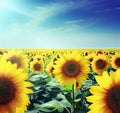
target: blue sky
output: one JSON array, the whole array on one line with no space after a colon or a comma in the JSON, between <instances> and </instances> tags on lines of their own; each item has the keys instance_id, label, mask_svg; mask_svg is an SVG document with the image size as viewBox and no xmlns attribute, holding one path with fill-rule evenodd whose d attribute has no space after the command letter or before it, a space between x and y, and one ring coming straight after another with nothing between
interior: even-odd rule
<instances>
[{"instance_id":1,"label":"blue sky","mask_svg":"<svg viewBox=\"0 0 120 113\"><path fill-rule=\"evenodd\" d=\"M0 0L0 48L119 48L120 46L120 1L118 0Z\"/></svg>"}]
</instances>

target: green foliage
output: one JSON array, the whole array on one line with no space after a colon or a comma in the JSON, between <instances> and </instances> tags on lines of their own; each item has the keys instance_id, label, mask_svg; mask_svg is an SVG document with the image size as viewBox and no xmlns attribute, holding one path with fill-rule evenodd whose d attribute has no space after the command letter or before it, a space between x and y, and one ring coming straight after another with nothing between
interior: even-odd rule
<instances>
[{"instance_id":1,"label":"green foliage","mask_svg":"<svg viewBox=\"0 0 120 113\"><path fill-rule=\"evenodd\" d=\"M33 112L35 113L40 112L45 113L49 112L58 111L58 113L62 113L66 109L67 111L67 107L70 107L69 103L62 94L61 92L63 92L62 86L53 78L49 76L44 72L44 73L36 75L31 76L29 79L29 81L31 81L34 85L34 89L33 87L34 94L33 94L29 96L31 104L28 107L28 111L26 112Z\"/></svg>"},{"instance_id":2,"label":"green foliage","mask_svg":"<svg viewBox=\"0 0 120 113\"><path fill-rule=\"evenodd\" d=\"M29 98L31 103L28 107L28 109L26 113L87 113L89 104L86 100L86 96L90 95L89 88L90 86L94 84L97 85L95 80L94 78L94 74L90 74L87 80L84 81L82 85L82 88L78 90L74 90L72 86L74 85L70 84L62 86L57 82L55 78L52 77L47 75L46 72L41 72L43 73L35 74L31 74L28 80L29 81L33 83L34 85L33 89L34 93L34 94L29 95Z\"/></svg>"}]
</instances>

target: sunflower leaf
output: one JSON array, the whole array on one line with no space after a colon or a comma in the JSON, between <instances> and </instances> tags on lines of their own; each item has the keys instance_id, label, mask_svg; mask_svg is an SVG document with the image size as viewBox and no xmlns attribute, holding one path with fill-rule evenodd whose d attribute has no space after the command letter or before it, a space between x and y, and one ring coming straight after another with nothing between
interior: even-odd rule
<instances>
[{"instance_id":1,"label":"sunflower leaf","mask_svg":"<svg viewBox=\"0 0 120 113\"><path fill-rule=\"evenodd\" d=\"M46 103L40 105L38 109L38 110L43 111L47 113L52 112L56 110L60 111L62 113L62 111L63 111L65 106L61 105L63 104L61 103L60 102L56 100L51 100L53 101L50 101Z\"/></svg>"}]
</instances>

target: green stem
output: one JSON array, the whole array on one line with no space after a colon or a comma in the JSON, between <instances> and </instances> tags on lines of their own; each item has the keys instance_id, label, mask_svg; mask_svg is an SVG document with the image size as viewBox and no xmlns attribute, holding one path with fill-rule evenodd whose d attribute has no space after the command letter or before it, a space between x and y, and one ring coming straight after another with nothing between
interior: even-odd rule
<instances>
[{"instance_id":1,"label":"green stem","mask_svg":"<svg viewBox=\"0 0 120 113\"><path fill-rule=\"evenodd\" d=\"M73 101L72 106L73 108L72 113L74 113L75 105L75 101L74 103L75 98L74 85L73 83L72 88L72 97Z\"/></svg>"}]
</instances>

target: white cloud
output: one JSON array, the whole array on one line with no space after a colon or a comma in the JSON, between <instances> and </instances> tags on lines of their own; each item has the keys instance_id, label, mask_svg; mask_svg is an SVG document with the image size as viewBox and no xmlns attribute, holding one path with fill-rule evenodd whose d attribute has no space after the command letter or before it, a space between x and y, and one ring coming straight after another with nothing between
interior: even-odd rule
<instances>
[{"instance_id":1,"label":"white cloud","mask_svg":"<svg viewBox=\"0 0 120 113\"><path fill-rule=\"evenodd\" d=\"M91 27L95 25L96 25L97 21L96 23L95 19L93 23L93 20L89 22L85 21L88 22L83 24L82 22L82 25L80 21L80 24L77 20L73 21L75 20L71 21L67 21L63 22L66 23L62 25L57 27L54 26L50 28L46 28L44 31L44 33L51 33L55 34L56 33L57 34L64 33L62 34L67 33L73 33L74 34L76 32L82 33L81 30L89 29Z\"/></svg>"},{"instance_id":2,"label":"white cloud","mask_svg":"<svg viewBox=\"0 0 120 113\"><path fill-rule=\"evenodd\" d=\"M14 31L19 33L22 32L26 31L27 32L32 31L34 29L38 29L38 27L41 27L41 24L46 21L51 17L62 12L66 10L69 6L66 6L66 4L62 4L64 5L55 3L48 6L47 4L47 6L37 7L31 12L26 12L25 10L25 12L21 10L17 12L27 15L25 16L29 15L29 19L25 22L23 23L19 22L17 23L13 23L13 26L11 28L11 32L15 32ZM19 10L18 8L17 10Z\"/></svg>"},{"instance_id":3,"label":"white cloud","mask_svg":"<svg viewBox=\"0 0 120 113\"><path fill-rule=\"evenodd\" d=\"M65 3L61 4L63 3L55 3L44 6L35 7L37 8L32 12L31 11L32 18L30 18L30 20L24 25L31 27L29 26L33 27L36 27L40 25L42 23L46 21L51 17L55 15L57 15L61 13L65 12L69 10L71 10L75 8L73 4L67 2Z\"/></svg>"},{"instance_id":4,"label":"white cloud","mask_svg":"<svg viewBox=\"0 0 120 113\"><path fill-rule=\"evenodd\" d=\"M78 3L74 2L69 2L67 1L63 3L63 2L52 3L52 4L42 6L38 6L35 8L34 6L33 10L30 10L30 11L26 9L19 5L19 7L14 6L14 4L9 2L7 6L9 7L6 7L14 12L16 12L23 15L24 16L30 17L28 18L30 19L26 19L28 20L23 22L18 21L18 22L12 24L10 31L11 32L15 32L13 33L20 35L18 34L25 33L32 33L36 30L40 29L40 32L44 32L42 28L43 27L45 27L40 24L42 24L51 18L52 16L57 15L61 13L65 13L64 12L72 10L76 8L81 8L87 5L88 3L89 5L88 0L81 0L83 1L78 1ZM54 28L53 27L51 31L54 31L56 29L60 31L70 31L75 30L81 28L77 25L73 25L66 27L66 26L62 28L60 27ZM76 24L81 21L83 21L82 19L80 20L74 20L70 22L71 21L66 22L66 24ZM50 28L46 29L46 32L48 29ZM69 27L71 28L68 28Z\"/></svg>"},{"instance_id":5,"label":"white cloud","mask_svg":"<svg viewBox=\"0 0 120 113\"><path fill-rule=\"evenodd\" d=\"M86 21L86 19L80 19L76 20L70 20L63 22L66 24L75 24L80 23Z\"/></svg>"}]
</instances>

